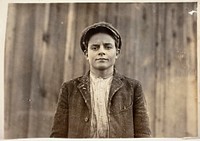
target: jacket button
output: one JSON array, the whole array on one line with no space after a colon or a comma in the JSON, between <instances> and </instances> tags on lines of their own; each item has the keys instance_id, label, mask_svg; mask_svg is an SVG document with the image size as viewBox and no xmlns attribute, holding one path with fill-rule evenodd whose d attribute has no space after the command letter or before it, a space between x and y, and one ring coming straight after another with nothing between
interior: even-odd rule
<instances>
[{"instance_id":1,"label":"jacket button","mask_svg":"<svg viewBox=\"0 0 200 141\"><path fill-rule=\"evenodd\" d=\"M126 107L126 106L124 106L123 108L125 111Z\"/></svg>"},{"instance_id":2,"label":"jacket button","mask_svg":"<svg viewBox=\"0 0 200 141\"><path fill-rule=\"evenodd\" d=\"M86 122L90 119L88 117L85 117L85 122Z\"/></svg>"}]
</instances>

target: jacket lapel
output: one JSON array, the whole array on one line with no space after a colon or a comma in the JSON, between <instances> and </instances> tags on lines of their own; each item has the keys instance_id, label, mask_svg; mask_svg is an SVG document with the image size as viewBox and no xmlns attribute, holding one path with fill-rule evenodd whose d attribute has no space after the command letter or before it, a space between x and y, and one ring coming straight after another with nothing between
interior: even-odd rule
<instances>
[{"instance_id":1,"label":"jacket lapel","mask_svg":"<svg viewBox=\"0 0 200 141\"><path fill-rule=\"evenodd\" d=\"M122 78L120 74L115 71L117 70L115 70L113 78L111 85L109 96L109 100L110 102L112 98L117 91L123 86L123 82L121 81L121 77Z\"/></svg>"},{"instance_id":2,"label":"jacket lapel","mask_svg":"<svg viewBox=\"0 0 200 141\"><path fill-rule=\"evenodd\" d=\"M82 95L84 99L86 104L91 111L91 102L90 89L89 72L87 73L80 78L79 80L80 82L77 87L78 87L78 88Z\"/></svg>"}]
</instances>

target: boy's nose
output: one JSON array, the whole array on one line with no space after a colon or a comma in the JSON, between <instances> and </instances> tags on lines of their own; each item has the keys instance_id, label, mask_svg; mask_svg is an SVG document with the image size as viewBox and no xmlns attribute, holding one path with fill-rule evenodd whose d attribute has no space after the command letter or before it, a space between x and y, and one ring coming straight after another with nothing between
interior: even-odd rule
<instances>
[{"instance_id":1,"label":"boy's nose","mask_svg":"<svg viewBox=\"0 0 200 141\"><path fill-rule=\"evenodd\" d=\"M105 45L101 44L99 50L99 55L102 55L100 56L105 55L105 51L104 53L105 49L104 51L104 46Z\"/></svg>"}]
</instances>

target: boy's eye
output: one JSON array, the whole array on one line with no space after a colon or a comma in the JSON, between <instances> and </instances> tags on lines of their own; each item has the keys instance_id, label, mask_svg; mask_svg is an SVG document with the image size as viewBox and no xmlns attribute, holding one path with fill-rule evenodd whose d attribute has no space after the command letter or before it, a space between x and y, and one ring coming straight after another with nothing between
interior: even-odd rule
<instances>
[{"instance_id":1,"label":"boy's eye","mask_svg":"<svg viewBox=\"0 0 200 141\"><path fill-rule=\"evenodd\" d=\"M98 46L94 45L93 44L90 48L93 50L97 50L98 48Z\"/></svg>"},{"instance_id":2,"label":"boy's eye","mask_svg":"<svg viewBox=\"0 0 200 141\"><path fill-rule=\"evenodd\" d=\"M109 44L108 44L104 46L106 49L111 49L113 46Z\"/></svg>"}]
</instances>

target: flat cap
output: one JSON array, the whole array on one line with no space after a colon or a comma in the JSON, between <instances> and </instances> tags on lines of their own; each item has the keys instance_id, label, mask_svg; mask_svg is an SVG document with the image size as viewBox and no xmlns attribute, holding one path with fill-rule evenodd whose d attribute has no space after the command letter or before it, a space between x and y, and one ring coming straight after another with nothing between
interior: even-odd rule
<instances>
[{"instance_id":1,"label":"flat cap","mask_svg":"<svg viewBox=\"0 0 200 141\"><path fill-rule=\"evenodd\" d=\"M115 41L116 48L121 49L121 37L119 33L111 24L104 22L99 22L97 23L96 23L92 25L87 27L83 30L82 35L80 41L80 45L83 52L86 52L87 50L89 40L94 34L99 33L105 33L111 36Z\"/></svg>"}]
</instances>

